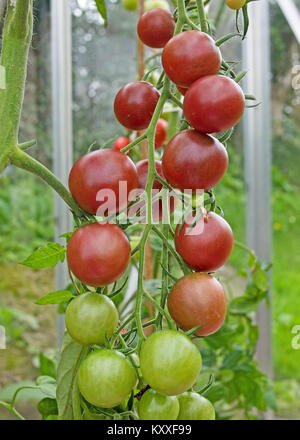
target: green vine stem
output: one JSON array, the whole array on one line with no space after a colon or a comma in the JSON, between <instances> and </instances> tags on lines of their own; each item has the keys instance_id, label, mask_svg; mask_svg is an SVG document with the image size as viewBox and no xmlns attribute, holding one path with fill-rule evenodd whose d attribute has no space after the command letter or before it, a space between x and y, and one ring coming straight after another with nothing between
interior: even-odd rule
<instances>
[{"instance_id":1,"label":"green vine stem","mask_svg":"<svg viewBox=\"0 0 300 440\"><path fill-rule=\"evenodd\" d=\"M17 167L25 170L39 177L43 180L56 191L72 210L76 215L80 217L84 214L80 209L74 200L69 192L56 176L46 167L23 151L19 148L15 148L13 153L11 157L11 163Z\"/></svg>"},{"instance_id":2,"label":"green vine stem","mask_svg":"<svg viewBox=\"0 0 300 440\"><path fill-rule=\"evenodd\" d=\"M206 33L208 33L208 27L206 19L205 11L204 7L203 0L196 0L196 1L198 12L201 28L202 31Z\"/></svg>"},{"instance_id":3,"label":"green vine stem","mask_svg":"<svg viewBox=\"0 0 300 440\"><path fill-rule=\"evenodd\" d=\"M1 123L0 136L0 175L10 162L10 157L14 147L18 142L18 136L21 112L24 96L28 54L32 36L33 24L33 16L32 12L33 4L33 0L17 0L14 5L10 1L8 5L3 34L2 50L0 64L5 68L6 84L6 89L0 89L0 119Z\"/></svg>"},{"instance_id":4,"label":"green vine stem","mask_svg":"<svg viewBox=\"0 0 300 440\"><path fill-rule=\"evenodd\" d=\"M12 413L14 415L20 420L25 420L25 419L12 405L2 401L0 401L0 407L2 407L6 409Z\"/></svg>"}]
</instances>

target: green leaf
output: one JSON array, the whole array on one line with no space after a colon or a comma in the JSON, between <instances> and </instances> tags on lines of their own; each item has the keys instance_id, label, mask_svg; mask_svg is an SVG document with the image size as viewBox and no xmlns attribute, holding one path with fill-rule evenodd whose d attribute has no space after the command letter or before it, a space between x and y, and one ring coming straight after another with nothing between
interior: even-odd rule
<instances>
[{"instance_id":1,"label":"green leaf","mask_svg":"<svg viewBox=\"0 0 300 440\"><path fill-rule=\"evenodd\" d=\"M232 300L229 307L230 313L235 314L247 314L256 311L261 300L261 298L259 297L249 297L241 296L243 297L238 297Z\"/></svg>"},{"instance_id":2,"label":"green leaf","mask_svg":"<svg viewBox=\"0 0 300 440\"><path fill-rule=\"evenodd\" d=\"M259 267L257 267L254 271L253 275L252 276L253 281L257 288L263 292L267 291L268 289L268 281L267 274Z\"/></svg>"},{"instance_id":3,"label":"green leaf","mask_svg":"<svg viewBox=\"0 0 300 440\"><path fill-rule=\"evenodd\" d=\"M44 354L42 353L40 353L39 357L39 361L40 367L39 365L40 373L41 375L46 376L53 377L55 380L56 376L56 365L55 361Z\"/></svg>"},{"instance_id":4,"label":"green leaf","mask_svg":"<svg viewBox=\"0 0 300 440\"><path fill-rule=\"evenodd\" d=\"M47 376L39 376L36 382L37 385L41 391L43 393L48 397L54 399L56 398L56 381L53 377Z\"/></svg>"},{"instance_id":5,"label":"green leaf","mask_svg":"<svg viewBox=\"0 0 300 440\"><path fill-rule=\"evenodd\" d=\"M49 416L57 415L58 413L57 403L55 399L48 398L44 398L38 403L37 408L41 415L42 415L43 419L44 420L48 419Z\"/></svg>"},{"instance_id":6,"label":"green leaf","mask_svg":"<svg viewBox=\"0 0 300 440\"><path fill-rule=\"evenodd\" d=\"M222 369L230 369L234 367L239 361L242 357L243 356L243 352L240 350L235 350L231 352L230 351L223 360Z\"/></svg>"},{"instance_id":7,"label":"green leaf","mask_svg":"<svg viewBox=\"0 0 300 440\"><path fill-rule=\"evenodd\" d=\"M66 290L62 290L58 291L52 292L48 294L41 298L37 301L35 303L39 305L58 304L60 304L68 301L74 297L74 295L70 292Z\"/></svg>"},{"instance_id":8,"label":"green leaf","mask_svg":"<svg viewBox=\"0 0 300 440\"><path fill-rule=\"evenodd\" d=\"M77 372L80 364L87 355L90 347L85 347L72 340L72 339L66 331L63 338L63 343L57 370L57 398L59 418L61 420L74 420L75 418L74 414L73 389L76 383ZM75 413L78 411L75 408Z\"/></svg>"},{"instance_id":9,"label":"green leaf","mask_svg":"<svg viewBox=\"0 0 300 440\"><path fill-rule=\"evenodd\" d=\"M49 243L45 246L41 247L38 249L24 261L21 263L24 265L36 269L50 267L55 267L58 262L63 262L65 258L65 248L59 244L55 243Z\"/></svg>"},{"instance_id":10,"label":"green leaf","mask_svg":"<svg viewBox=\"0 0 300 440\"><path fill-rule=\"evenodd\" d=\"M107 26L107 11L106 7L105 0L95 0L95 1L98 11L103 19L104 21L104 26Z\"/></svg>"}]
</instances>

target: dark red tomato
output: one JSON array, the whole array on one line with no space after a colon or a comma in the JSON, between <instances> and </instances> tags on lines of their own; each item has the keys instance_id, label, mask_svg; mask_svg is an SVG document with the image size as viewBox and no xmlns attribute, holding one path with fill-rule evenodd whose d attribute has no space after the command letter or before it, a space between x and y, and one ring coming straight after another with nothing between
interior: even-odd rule
<instances>
[{"instance_id":1,"label":"dark red tomato","mask_svg":"<svg viewBox=\"0 0 300 440\"><path fill-rule=\"evenodd\" d=\"M126 146L130 144L130 139L126 137L120 137L116 139L113 146L115 150L119 151L126 147Z\"/></svg>"},{"instance_id":2,"label":"dark red tomato","mask_svg":"<svg viewBox=\"0 0 300 440\"><path fill-rule=\"evenodd\" d=\"M126 85L120 90L116 96L114 104L114 109L116 117L121 124L127 128L133 130L141 130L147 128L150 122L160 96L158 90L150 83L143 81L135 81L137 82L132 82Z\"/></svg>"},{"instance_id":3,"label":"dark red tomato","mask_svg":"<svg viewBox=\"0 0 300 440\"><path fill-rule=\"evenodd\" d=\"M148 159L144 159L136 163L136 168L138 173L139 183L139 189L145 189L147 181L148 175ZM152 207L152 217L154 222L157 222L162 219L163 211L163 204L161 199L154 201ZM154 198L162 188L162 184L156 179L155 179L152 187L156 192L152 193ZM129 212L129 216L137 212L138 209L142 209L145 205L145 202L142 201L134 206ZM156 160L155 163L155 167L157 172L161 177L161 178L165 179L162 169L162 165L161 162ZM170 197L169 202L169 213L174 212L175 206L174 197ZM145 211L142 211L141 215L145 215ZM143 224L145 221L143 219Z\"/></svg>"},{"instance_id":4,"label":"dark red tomato","mask_svg":"<svg viewBox=\"0 0 300 440\"><path fill-rule=\"evenodd\" d=\"M166 146L162 160L163 173L171 186L182 191L187 190L194 190L201 189L206 190L212 188L222 178L226 171L228 164L228 156L225 147L215 137L200 133L194 130L184 130L173 137Z\"/></svg>"},{"instance_id":5,"label":"dark red tomato","mask_svg":"<svg viewBox=\"0 0 300 440\"><path fill-rule=\"evenodd\" d=\"M186 331L203 324L203 326L194 333L197 336L207 336L216 332L222 325L226 316L226 297L224 289L217 279L210 275L198 273L193 273L185 276L176 282L168 297L168 308L171 315L174 320L180 328Z\"/></svg>"},{"instance_id":6,"label":"dark red tomato","mask_svg":"<svg viewBox=\"0 0 300 440\"><path fill-rule=\"evenodd\" d=\"M175 21L172 15L169 11L159 8L154 8L144 13L141 17L138 22L137 29L138 35L142 42L146 45L152 48L161 48L165 46L168 41L172 38L174 32L175 26Z\"/></svg>"},{"instance_id":7,"label":"dark red tomato","mask_svg":"<svg viewBox=\"0 0 300 440\"><path fill-rule=\"evenodd\" d=\"M215 74L219 71L221 64L221 54L213 39L205 33L195 30L192 30L176 34L166 45L162 54L162 63L167 76L177 85L187 87L201 77L206 75Z\"/></svg>"},{"instance_id":8,"label":"dark red tomato","mask_svg":"<svg viewBox=\"0 0 300 440\"><path fill-rule=\"evenodd\" d=\"M165 120L161 118L159 118L157 123L155 135L155 147L156 149L160 149L167 140L167 136L168 122Z\"/></svg>"},{"instance_id":9,"label":"dark red tomato","mask_svg":"<svg viewBox=\"0 0 300 440\"><path fill-rule=\"evenodd\" d=\"M209 75L195 81L188 90L185 96L183 107L185 116L190 125L200 132L207 133L214 133L224 131L234 126L239 120L243 113L245 105L245 98L241 87L234 81L227 77L219 75Z\"/></svg>"},{"instance_id":10,"label":"dark red tomato","mask_svg":"<svg viewBox=\"0 0 300 440\"><path fill-rule=\"evenodd\" d=\"M81 227L72 235L67 247L67 257L69 268L78 279L87 285L96 287L108 285L120 278L128 266L131 254L130 244L126 235L119 226L107 223L105 224L93 223Z\"/></svg>"},{"instance_id":11,"label":"dark red tomato","mask_svg":"<svg viewBox=\"0 0 300 440\"><path fill-rule=\"evenodd\" d=\"M136 168L134 164L128 156L123 153L110 149L102 149L86 154L76 161L70 172L69 179L69 187L73 197L80 207L91 214L106 215L125 208L128 202L128 196L129 192L138 187L138 178ZM124 191L125 195L121 197L120 190L120 182L125 182L121 185L127 185L127 190ZM105 194L97 193L101 190L106 190ZM114 197L108 194L109 190L113 192Z\"/></svg>"},{"instance_id":12,"label":"dark red tomato","mask_svg":"<svg viewBox=\"0 0 300 440\"><path fill-rule=\"evenodd\" d=\"M177 89L181 95L185 96L186 93L188 89L187 87L182 87L177 85L177 87L176 85Z\"/></svg>"},{"instance_id":13,"label":"dark red tomato","mask_svg":"<svg viewBox=\"0 0 300 440\"><path fill-rule=\"evenodd\" d=\"M232 231L228 223L220 216L213 212L209 212L198 220L195 226L189 231L190 227L193 223L193 219L191 215L183 225L177 225L175 236L175 246L177 251L188 266L198 272L210 272L215 270L225 264L231 253L234 243L234 239Z\"/></svg>"}]
</instances>

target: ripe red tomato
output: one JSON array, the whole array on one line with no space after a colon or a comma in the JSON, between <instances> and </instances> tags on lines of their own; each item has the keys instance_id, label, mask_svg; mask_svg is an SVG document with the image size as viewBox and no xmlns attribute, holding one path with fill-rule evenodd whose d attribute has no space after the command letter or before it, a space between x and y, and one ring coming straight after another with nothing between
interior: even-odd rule
<instances>
[{"instance_id":1,"label":"ripe red tomato","mask_svg":"<svg viewBox=\"0 0 300 440\"><path fill-rule=\"evenodd\" d=\"M121 403L130 393L136 384L137 379L135 370L128 359L121 353L115 350L103 349L91 352L80 365L77 376L77 381L79 389L83 397L90 403L101 408L111 408Z\"/></svg>"},{"instance_id":2,"label":"ripe red tomato","mask_svg":"<svg viewBox=\"0 0 300 440\"><path fill-rule=\"evenodd\" d=\"M228 157L227 152L223 145L214 137L200 133L194 130L184 130L173 137L167 145L163 155L162 162L163 172L167 180L171 186L182 191L187 190L193 190L201 189L206 190L211 188L218 183L225 173L228 165Z\"/></svg>"},{"instance_id":3,"label":"ripe red tomato","mask_svg":"<svg viewBox=\"0 0 300 440\"><path fill-rule=\"evenodd\" d=\"M136 163L136 168L138 173L139 183L139 189L145 189L147 181L148 175L148 159L144 159ZM152 207L152 218L155 223L162 219L163 211L163 204L161 199L154 201ZM165 179L162 169L162 165L161 162L156 160L155 163L155 167L157 172L161 178ZM156 179L155 179L152 186L153 190L158 190L152 195L154 196L161 190L163 185ZM136 213L138 209L142 209L145 205L145 201L142 201L133 207L133 211L129 209L129 215ZM175 207L174 197L169 197L169 212L170 214L174 211ZM141 222L146 223L146 219ZM142 215L145 215L145 212L143 211Z\"/></svg>"},{"instance_id":4,"label":"ripe red tomato","mask_svg":"<svg viewBox=\"0 0 300 440\"><path fill-rule=\"evenodd\" d=\"M128 156L123 153L110 149L99 150L86 154L76 161L71 170L69 177L69 187L73 197L80 207L91 214L106 215L123 209L127 206L126 193L127 191L127 199L130 191L137 188L138 182L137 172L134 164ZM121 201L120 192L120 182L126 182L127 186L127 190ZM97 195L100 190L111 190L116 199L105 194L101 197Z\"/></svg>"},{"instance_id":5,"label":"ripe red tomato","mask_svg":"<svg viewBox=\"0 0 300 440\"><path fill-rule=\"evenodd\" d=\"M236 10L241 8L245 5L246 1L247 0L226 0L226 3L229 8Z\"/></svg>"},{"instance_id":6,"label":"ripe red tomato","mask_svg":"<svg viewBox=\"0 0 300 440\"><path fill-rule=\"evenodd\" d=\"M105 337L111 337L118 324L119 318L118 312L114 304L107 296L96 293L89 292L84 294L79 295L70 302L66 310L66 314L65 316L67 329L72 338L83 345L97 344L101 346L105 343Z\"/></svg>"},{"instance_id":7,"label":"ripe red tomato","mask_svg":"<svg viewBox=\"0 0 300 440\"><path fill-rule=\"evenodd\" d=\"M145 342L142 347L140 357L140 366L143 378L156 392L170 396L181 394L193 386L200 372L202 364L201 354L196 347L187 336L180 332L173 330L164 330L152 334Z\"/></svg>"},{"instance_id":8,"label":"ripe red tomato","mask_svg":"<svg viewBox=\"0 0 300 440\"><path fill-rule=\"evenodd\" d=\"M139 403L138 409L139 415L141 420L176 420L179 412L179 404L176 396L166 396L158 393L151 389L148 389L143 395Z\"/></svg>"},{"instance_id":9,"label":"ripe red tomato","mask_svg":"<svg viewBox=\"0 0 300 440\"><path fill-rule=\"evenodd\" d=\"M186 392L179 396L178 397L180 408L178 420L215 420L215 411L213 406L209 400L202 396L194 392Z\"/></svg>"},{"instance_id":10,"label":"ripe red tomato","mask_svg":"<svg viewBox=\"0 0 300 440\"><path fill-rule=\"evenodd\" d=\"M67 258L70 269L79 280L88 285L97 287L107 285L117 280L123 274L127 267L130 259L131 253L130 244L126 235L119 226L107 223L105 224L93 223L81 227L72 235L67 247Z\"/></svg>"},{"instance_id":11,"label":"ripe red tomato","mask_svg":"<svg viewBox=\"0 0 300 440\"><path fill-rule=\"evenodd\" d=\"M227 77L219 75L209 75L195 81L189 88L185 96L183 106L184 114L189 124L197 130L204 133L214 133L224 131L234 126L239 120L243 113L245 105L245 98L241 87L234 81Z\"/></svg>"},{"instance_id":12,"label":"ripe red tomato","mask_svg":"<svg viewBox=\"0 0 300 440\"><path fill-rule=\"evenodd\" d=\"M182 87L177 85L177 87L176 85L177 89L181 95L185 96L186 93L188 89L187 87Z\"/></svg>"},{"instance_id":13,"label":"ripe red tomato","mask_svg":"<svg viewBox=\"0 0 300 440\"><path fill-rule=\"evenodd\" d=\"M126 85L117 93L114 104L114 109L116 117L121 124L127 128L133 130L141 130L147 128L150 122L160 96L158 90L150 83L143 81L136 81Z\"/></svg>"},{"instance_id":14,"label":"ripe red tomato","mask_svg":"<svg viewBox=\"0 0 300 440\"><path fill-rule=\"evenodd\" d=\"M201 77L206 75L215 74L219 71L221 64L221 54L213 39L205 33L195 30L190 30L176 35L168 42L164 48L162 55L162 63L167 76L177 85L187 87Z\"/></svg>"},{"instance_id":15,"label":"ripe red tomato","mask_svg":"<svg viewBox=\"0 0 300 440\"><path fill-rule=\"evenodd\" d=\"M142 42L146 45L152 48L161 48L165 46L168 41L172 38L174 32L175 26L175 21L171 13L161 8L154 8L144 13L140 18L138 22L137 29L138 35Z\"/></svg>"},{"instance_id":16,"label":"ripe red tomato","mask_svg":"<svg viewBox=\"0 0 300 440\"><path fill-rule=\"evenodd\" d=\"M155 137L155 149L160 149L167 140L167 136L168 122L165 120L161 118L159 118L156 126Z\"/></svg>"},{"instance_id":17,"label":"ripe red tomato","mask_svg":"<svg viewBox=\"0 0 300 440\"><path fill-rule=\"evenodd\" d=\"M224 265L229 257L233 247L234 239L232 231L228 223L220 216L213 212L209 212L201 217L193 228L189 231L190 227L193 223L192 216L182 225L177 225L174 239L175 245L177 251L189 267L198 272L210 272L215 270Z\"/></svg>"},{"instance_id":18,"label":"ripe red tomato","mask_svg":"<svg viewBox=\"0 0 300 440\"><path fill-rule=\"evenodd\" d=\"M185 276L176 282L168 297L168 308L172 317L179 327L185 331L187 331L199 325L204 325L194 333L197 336L207 336L216 332L222 325L226 316L226 297L224 289L217 279L210 275L199 273L192 273Z\"/></svg>"},{"instance_id":19,"label":"ripe red tomato","mask_svg":"<svg viewBox=\"0 0 300 440\"><path fill-rule=\"evenodd\" d=\"M126 146L130 144L130 139L126 137L120 137L116 139L113 146L115 150L119 151L126 147Z\"/></svg>"}]
</instances>

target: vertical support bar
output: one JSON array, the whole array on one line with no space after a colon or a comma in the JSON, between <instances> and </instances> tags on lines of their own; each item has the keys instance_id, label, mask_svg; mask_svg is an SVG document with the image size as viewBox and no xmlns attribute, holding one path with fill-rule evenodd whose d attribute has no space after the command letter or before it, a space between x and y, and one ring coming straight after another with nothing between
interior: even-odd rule
<instances>
[{"instance_id":1,"label":"vertical support bar","mask_svg":"<svg viewBox=\"0 0 300 440\"><path fill-rule=\"evenodd\" d=\"M69 0L51 0L51 17L52 21L51 28L52 56L52 100L53 134L53 154L54 172L59 179L67 186L68 173L73 163L72 138L72 42L71 9ZM64 233L69 231L73 228L71 215L68 208L62 200L57 196L55 196L55 241L65 243L59 236ZM66 264L59 264L56 269L56 288L61 289L65 287L68 282L68 274ZM58 314L57 319L57 328L58 344L60 345L65 326L63 316Z\"/></svg>"},{"instance_id":2,"label":"vertical support bar","mask_svg":"<svg viewBox=\"0 0 300 440\"><path fill-rule=\"evenodd\" d=\"M261 104L257 108L247 109L244 120L245 172L247 195L246 219L247 241L248 246L255 251L260 260L268 263L271 259L271 147L270 90L271 79L270 68L270 58L269 7L268 0L250 3L249 10L250 28L244 44L243 58L244 66L248 72L245 83L245 92L253 93ZM260 333L257 350L257 358L261 368L267 375L272 376L272 344L271 321L271 310L262 303L257 314L257 324L259 325Z\"/></svg>"}]
</instances>

